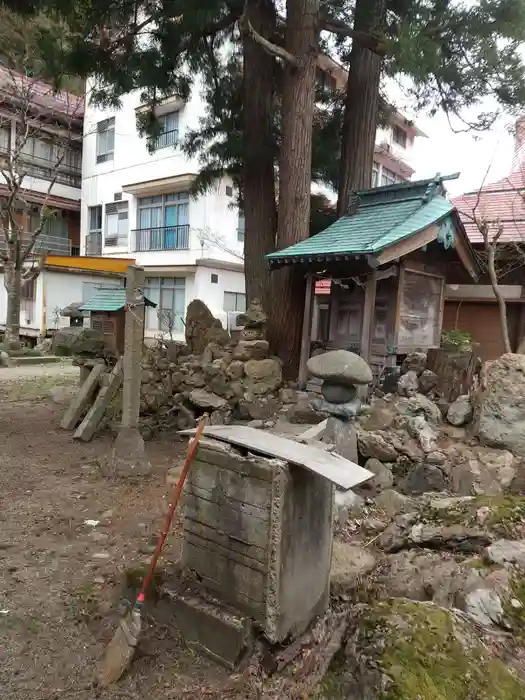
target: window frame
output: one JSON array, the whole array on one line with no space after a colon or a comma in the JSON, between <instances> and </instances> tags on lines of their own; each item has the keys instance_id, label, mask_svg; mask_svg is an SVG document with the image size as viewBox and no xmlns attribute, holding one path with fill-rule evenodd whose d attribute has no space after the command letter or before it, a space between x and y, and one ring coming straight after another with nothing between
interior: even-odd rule
<instances>
[{"instance_id":1,"label":"window frame","mask_svg":"<svg viewBox=\"0 0 525 700\"><path fill-rule=\"evenodd\" d=\"M396 144L403 148L407 148L408 139L408 135L406 131L399 126L395 124L392 128L392 141Z\"/></svg>"},{"instance_id":2,"label":"window frame","mask_svg":"<svg viewBox=\"0 0 525 700\"><path fill-rule=\"evenodd\" d=\"M97 130L96 134L97 138L96 143L96 164L112 161L114 158L115 142L115 117L112 117L102 120L97 123ZM112 134L111 141L111 148L108 148L109 144L102 143L103 139L102 140L103 134L107 139L109 134Z\"/></svg>"},{"instance_id":3,"label":"window frame","mask_svg":"<svg viewBox=\"0 0 525 700\"><path fill-rule=\"evenodd\" d=\"M186 277L147 277L145 281L144 290L145 296L151 301L157 304L157 308L149 307L146 308L146 321L145 326L147 330L161 332L168 332L168 330L162 327L160 312L170 307L164 305L164 299L171 294L171 310L176 314L175 324L172 330L176 333L182 333L184 330L184 321L186 306ZM177 297L180 301L180 294L178 297L176 292L183 292L183 302L179 308L176 307L176 303ZM155 323L151 326L151 320L152 314L155 314Z\"/></svg>"},{"instance_id":4,"label":"window frame","mask_svg":"<svg viewBox=\"0 0 525 700\"><path fill-rule=\"evenodd\" d=\"M234 292L225 290L223 294L223 310L227 313L242 313L246 312L246 293ZM229 298L231 296L235 297L234 309L227 309L226 304L227 294ZM242 301L241 308L237 308L239 307L238 301L242 296Z\"/></svg>"},{"instance_id":5,"label":"window frame","mask_svg":"<svg viewBox=\"0 0 525 700\"><path fill-rule=\"evenodd\" d=\"M119 200L121 201L111 202L106 204L104 210L104 246L115 247L122 247L128 245L130 232L129 217L129 200ZM109 217L116 217L116 232L109 235ZM122 225L122 230L119 222L127 222Z\"/></svg>"}]
</instances>

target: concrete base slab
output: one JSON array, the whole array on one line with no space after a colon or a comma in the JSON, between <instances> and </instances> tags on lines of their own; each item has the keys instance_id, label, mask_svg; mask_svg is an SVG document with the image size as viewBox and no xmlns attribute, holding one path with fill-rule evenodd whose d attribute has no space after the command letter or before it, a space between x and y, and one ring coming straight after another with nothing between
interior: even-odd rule
<instances>
[{"instance_id":1,"label":"concrete base slab","mask_svg":"<svg viewBox=\"0 0 525 700\"><path fill-rule=\"evenodd\" d=\"M231 670L236 669L251 652L253 647L253 633L251 621L247 618L219 604L206 599L195 593L187 594L177 593L164 589L164 592L172 598L173 607L176 625L188 645L192 648Z\"/></svg>"},{"instance_id":2,"label":"concrete base slab","mask_svg":"<svg viewBox=\"0 0 525 700\"><path fill-rule=\"evenodd\" d=\"M114 473L119 476L145 475L151 471L151 466L146 453L144 441L138 429L134 428L120 427L118 434L115 440L111 456Z\"/></svg>"}]
</instances>

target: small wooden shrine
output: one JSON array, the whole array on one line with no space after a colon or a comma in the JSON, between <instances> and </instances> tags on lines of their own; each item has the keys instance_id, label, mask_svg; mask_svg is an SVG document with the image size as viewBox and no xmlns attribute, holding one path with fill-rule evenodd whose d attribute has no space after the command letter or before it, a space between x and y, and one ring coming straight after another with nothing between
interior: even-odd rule
<instances>
[{"instance_id":1,"label":"small wooden shrine","mask_svg":"<svg viewBox=\"0 0 525 700\"><path fill-rule=\"evenodd\" d=\"M301 266L307 281L299 383L304 386L306 382L306 363L311 353L312 340L317 340L315 325L318 302L315 298L315 285L317 280L329 280L330 294L321 298L328 301L327 337L323 345L327 349L343 348L359 353L379 373L387 366L395 366L401 357L412 351L440 347L445 285L449 263L460 261L472 279L476 282L481 271L457 212L447 197L443 182L455 175L370 189L355 193L346 214L324 231L285 249L266 256L272 269L290 265Z\"/></svg>"},{"instance_id":2,"label":"small wooden shrine","mask_svg":"<svg viewBox=\"0 0 525 700\"><path fill-rule=\"evenodd\" d=\"M80 307L80 311L90 312L91 316L90 327L106 336L118 357L124 354L125 321L126 301L126 288L101 287L89 300ZM156 307L155 303L144 297L145 306Z\"/></svg>"}]
</instances>

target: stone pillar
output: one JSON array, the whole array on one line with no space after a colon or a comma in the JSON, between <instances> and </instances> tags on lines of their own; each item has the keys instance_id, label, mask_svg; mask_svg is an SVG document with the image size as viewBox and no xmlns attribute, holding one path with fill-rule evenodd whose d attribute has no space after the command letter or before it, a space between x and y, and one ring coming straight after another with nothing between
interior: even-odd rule
<instances>
[{"instance_id":1,"label":"stone pillar","mask_svg":"<svg viewBox=\"0 0 525 700\"><path fill-rule=\"evenodd\" d=\"M145 309L144 292L145 275L143 267L129 265L126 282L125 344L123 362L122 421L114 446L113 453L114 466L117 472L123 475L130 474L144 473L150 469L145 453L144 441L139 431L140 391L141 387L141 365L143 342Z\"/></svg>"}]
</instances>

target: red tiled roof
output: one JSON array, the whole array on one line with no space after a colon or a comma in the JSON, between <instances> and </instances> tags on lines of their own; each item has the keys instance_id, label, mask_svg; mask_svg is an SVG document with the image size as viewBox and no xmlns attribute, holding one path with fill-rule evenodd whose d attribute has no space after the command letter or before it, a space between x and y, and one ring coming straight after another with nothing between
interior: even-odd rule
<instances>
[{"instance_id":1,"label":"red tiled roof","mask_svg":"<svg viewBox=\"0 0 525 700\"><path fill-rule=\"evenodd\" d=\"M5 100L16 98L16 91L19 90L19 95L30 94L31 103L38 107L57 115L82 120L84 115L85 103L84 96L80 97L67 92L56 92L51 85L40 80L22 75L0 66L0 91Z\"/></svg>"},{"instance_id":2,"label":"red tiled roof","mask_svg":"<svg viewBox=\"0 0 525 700\"><path fill-rule=\"evenodd\" d=\"M499 239L501 243L518 242L525 242L525 169L520 169L499 181L486 185L479 191L464 194L452 200L465 227L468 237L472 243L483 243L483 238L477 226L472 220L473 214L495 224L499 221L503 226L503 233Z\"/></svg>"}]
</instances>

